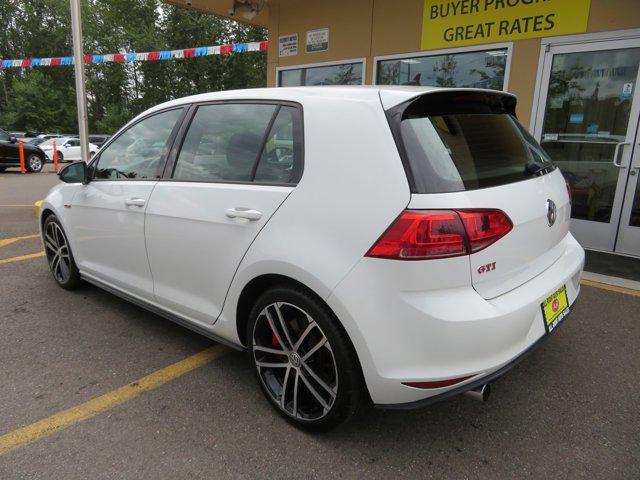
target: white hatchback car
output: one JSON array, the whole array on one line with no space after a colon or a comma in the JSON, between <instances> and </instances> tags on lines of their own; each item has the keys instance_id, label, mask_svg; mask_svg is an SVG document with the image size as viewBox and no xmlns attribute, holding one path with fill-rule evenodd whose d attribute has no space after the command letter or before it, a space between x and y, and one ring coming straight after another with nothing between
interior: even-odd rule
<instances>
[{"instance_id":1,"label":"white hatchback car","mask_svg":"<svg viewBox=\"0 0 640 480\"><path fill-rule=\"evenodd\" d=\"M59 137L55 138L50 138L38 145L44 151L46 156L49 161L53 161L53 142L55 141L59 162L68 161L76 161L81 160L81 148L79 138L75 137ZM99 147L90 143L89 148L90 156L93 156L99 149Z\"/></svg>"},{"instance_id":2,"label":"white hatchback car","mask_svg":"<svg viewBox=\"0 0 640 480\"><path fill-rule=\"evenodd\" d=\"M464 392L484 399L488 385L555 329L578 297L584 252L569 232L570 196L563 176L515 117L515 97L498 91L404 87L307 87L218 92L179 99L155 107L132 120L102 148L88 166L80 162L67 166L41 206L40 223L46 253L54 278L63 288L75 288L83 279L226 344L245 350L266 397L281 414L298 426L314 430L327 429L351 417L366 399L384 408L412 408Z\"/></svg>"}]
</instances>

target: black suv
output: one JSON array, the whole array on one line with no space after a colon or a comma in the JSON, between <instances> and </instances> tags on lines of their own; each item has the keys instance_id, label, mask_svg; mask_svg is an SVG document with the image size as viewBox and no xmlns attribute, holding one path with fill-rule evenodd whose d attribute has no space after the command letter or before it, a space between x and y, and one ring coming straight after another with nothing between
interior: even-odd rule
<instances>
[{"instance_id":1,"label":"black suv","mask_svg":"<svg viewBox=\"0 0 640 480\"><path fill-rule=\"evenodd\" d=\"M7 168L20 166L19 144L15 137L0 128L0 173ZM38 147L23 141L24 160L27 171L36 173L41 171L46 159L44 151Z\"/></svg>"}]
</instances>

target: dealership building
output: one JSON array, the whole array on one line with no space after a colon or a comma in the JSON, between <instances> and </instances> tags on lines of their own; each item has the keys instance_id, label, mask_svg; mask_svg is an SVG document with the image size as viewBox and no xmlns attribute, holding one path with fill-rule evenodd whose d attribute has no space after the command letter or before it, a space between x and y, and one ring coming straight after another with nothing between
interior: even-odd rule
<instances>
[{"instance_id":1,"label":"dealership building","mask_svg":"<svg viewBox=\"0 0 640 480\"><path fill-rule=\"evenodd\" d=\"M174 4L268 28L268 86L359 84L378 84L486 88L509 91L518 97L517 115L540 142L564 173L573 191L572 232L588 249L640 257L640 163L639 128L640 96L638 87L640 58L640 0L170 0Z\"/></svg>"}]
</instances>

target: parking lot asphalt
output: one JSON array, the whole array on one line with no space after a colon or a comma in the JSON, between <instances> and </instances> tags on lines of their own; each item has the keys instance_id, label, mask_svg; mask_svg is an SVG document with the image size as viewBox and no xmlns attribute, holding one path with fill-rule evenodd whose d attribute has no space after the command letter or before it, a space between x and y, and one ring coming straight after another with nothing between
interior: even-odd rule
<instances>
[{"instance_id":1,"label":"parking lot asphalt","mask_svg":"<svg viewBox=\"0 0 640 480\"><path fill-rule=\"evenodd\" d=\"M640 479L640 347L640 297L583 285L580 299L560 329L514 369L494 383L491 398L485 405L461 396L415 411L388 411L366 408L355 421L325 435L312 435L298 431L282 420L265 401L241 353L229 350L198 367L175 375L152 389L113 405L86 419L79 418L53 434L34 436L2 454L3 441L37 422L82 405L214 346L213 342L91 286L71 293L56 287L41 256L0 264L0 479L317 478L419 478L484 479L538 478ZM29 236L38 232L32 206L58 179L51 173L23 175L9 171L0 174L0 261L41 251L38 238L24 238L3 246L2 239Z\"/></svg>"}]
</instances>

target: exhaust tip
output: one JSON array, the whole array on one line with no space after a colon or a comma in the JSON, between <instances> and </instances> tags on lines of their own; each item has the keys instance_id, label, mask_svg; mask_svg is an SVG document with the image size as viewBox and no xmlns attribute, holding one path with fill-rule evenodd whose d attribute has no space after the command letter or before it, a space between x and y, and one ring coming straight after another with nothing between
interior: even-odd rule
<instances>
[{"instance_id":1,"label":"exhaust tip","mask_svg":"<svg viewBox=\"0 0 640 480\"><path fill-rule=\"evenodd\" d=\"M464 391L464 395L477 401L484 402L488 400L490 393L491 389L490 388L490 384L485 384L465 392Z\"/></svg>"}]
</instances>

